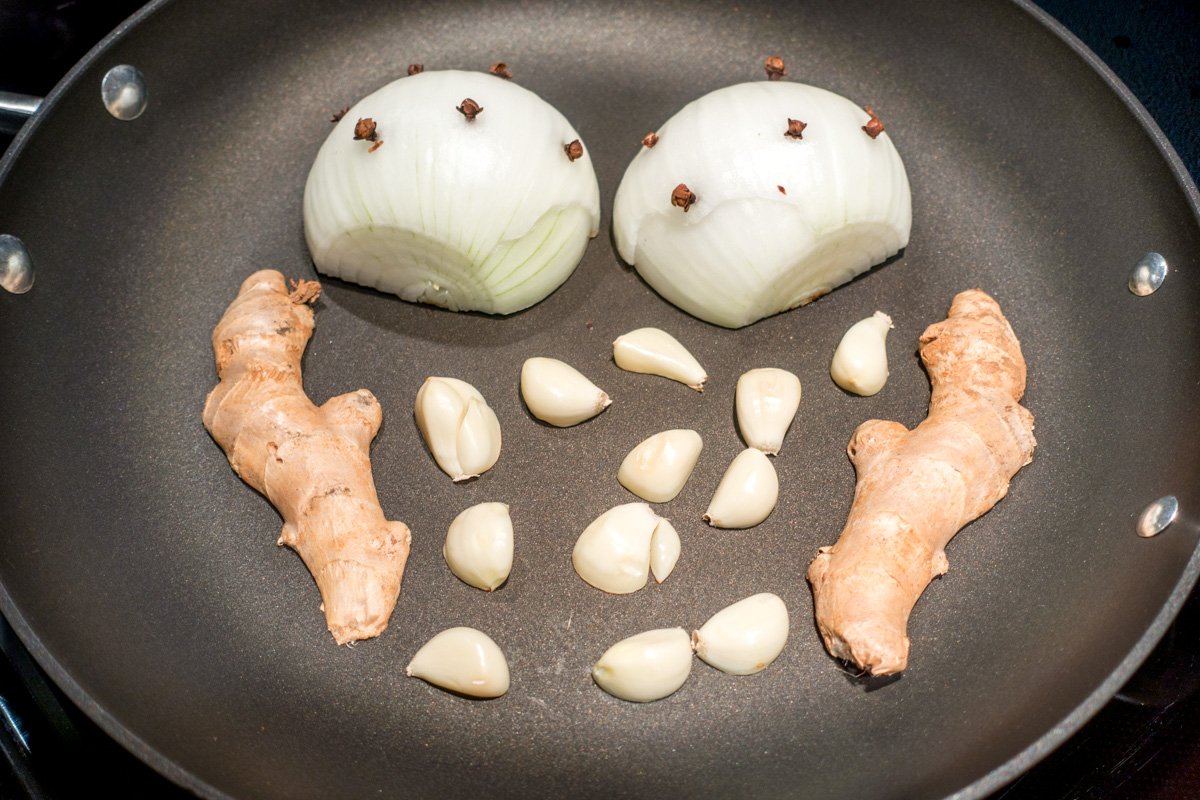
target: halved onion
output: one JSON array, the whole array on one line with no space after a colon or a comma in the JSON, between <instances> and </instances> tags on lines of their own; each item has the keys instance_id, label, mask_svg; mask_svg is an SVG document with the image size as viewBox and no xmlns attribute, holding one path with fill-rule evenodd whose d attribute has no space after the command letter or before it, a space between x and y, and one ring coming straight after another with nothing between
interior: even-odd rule
<instances>
[{"instance_id":1,"label":"halved onion","mask_svg":"<svg viewBox=\"0 0 1200 800\"><path fill-rule=\"evenodd\" d=\"M798 83L774 81L747 83L719 89L687 105L657 130L658 143L641 149L627 169L614 199L613 226L618 251L659 294L685 311L714 324L736 328L815 299L893 255L907 244L911 225L911 192L901 159L886 132L873 138L861 129L871 118L867 111L829 91ZM788 134L791 120L805 122L800 138Z\"/></svg>"},{"instance_id":2,"label":"halved onion","mask_svg":"<svg viewBox=\"0 0 1200 800\"><path fill-rule=\"evenodd\" d=\"M570 276L599 225L599 190L588 150L572 159L566 148L580 137L563 115L531 91L494 75L461 71L434 71L403 77L357 102L340 120L321 148L310 171L304 195L305 234L314 263L321 272L398 295L406 300L429 303L451 309L507 314L540 302ZM360 118L375 122L373 140L355 140L355 126ZM469 98L483 109L471 121L458 108Z\"/></svg>"}]
</instances>

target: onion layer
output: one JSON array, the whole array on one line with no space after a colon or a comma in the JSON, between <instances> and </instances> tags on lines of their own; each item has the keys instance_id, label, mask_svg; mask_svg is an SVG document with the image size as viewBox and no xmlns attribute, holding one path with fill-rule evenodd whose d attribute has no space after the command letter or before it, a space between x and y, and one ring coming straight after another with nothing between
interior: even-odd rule
<instances>
[{"instance_id":1,"label":"onion layer","mask_svg":"<svg viewBox=\"0 0 1200 800\"><path fill-rule=\"evenodd\" d=\"M491 74L457 71L424 72L399 79L357 102L341 119L319 151L308 178L304 199L305 234L315 266L323 273L399 295L405 300L429 303L451 309L507 314L541 301L570 276L599 225L599 188L587 148L573 160L564 149L580 137L563 115L531 91ZM374 140L355 140L355 123L364 117L375 121ZM469 97L483 108L472 121L457 108Z\"/></svg>"},{"instance_id":2,"label":"onion layer","mask_svg":"<svg viewBox=\"0 0 1200 800\"><path fill-rule=\"evenodd\" d=\"M659 129L656 146L643 148L629 165L616 194L613 213L615 241L619 252L661 296L698 318L734 329L817 298L899 251L907 244L911 225L911 196L905 169L887 133L871 138L861 127L872 117L847 99L820 88L789 82L754 82L719 89L687 105ZM685 209L671 201L681 182L696 199ZM790 119L805 122L801 137L788 135Z\"/></svg>"}]
</instances>

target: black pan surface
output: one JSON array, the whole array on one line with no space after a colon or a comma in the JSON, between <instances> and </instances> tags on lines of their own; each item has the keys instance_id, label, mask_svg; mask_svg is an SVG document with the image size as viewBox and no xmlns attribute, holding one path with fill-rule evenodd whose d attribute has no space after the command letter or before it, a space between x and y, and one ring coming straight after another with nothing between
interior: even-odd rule
<instances>
[{"instance_id":1,"label":"black pan surface","mask_svg":"<svg viewBox=\"0 0 1200 800\"><path fill-rule=\"evenodd\" d=\"M107 730L170 777L206 796L754 796L978 797L1016 775L1075 729L1121 685L1161 634L1200 572L1195 511L1200 505L1200 293L1195 189L1140 108L1033 11L997 3L469 3L271 1L233 4L178 0L156 4L76 68L0 166L0 231L22 237L34 257L38 281L29 295L0 297L0 510L0 606L49 673ZM338 649L325 630L314 585L298 558L275 545L280 519L266 502L237 479L199 421L203 399L215 380L208 336L243 277L262 266L312 278L299 216L303 182L333 112L404 72L405 64L477 69L506 60L520 82L559 107L581 132L599 172L606 232L613 193L643 134L705 91L760 76L765 55L787 58L791 76L876 107L904 158L912 185L915 227L903 256L811 305L731 333L669 307L617 259L605 233L591 244L577 273L543 304L504 320L421 307L328 279L304 366L307 390L316 401L363 385L377 393L386 416L372 456L384 511L414 528L414 547L393 624L378 640ZM949 546L950 573L931 586L913 614L911 667L897 681L857 681L822 651L803 574L815 550L838 536L855 480L843 449L854 426L871 416L918 423L929 395L915 352L917 334L964 288L984 288L998 298L1024 345L1040 449L1002 502ZM576 578L568 560L576 535L605 508L633 499L613 479L622 456L646 435L672 426L698 429L706 448L683 494L660 509L679 528L685 552L672 578L629 597L606 596ZM733 679L698 662L685 688L660 703L633 706L592 685L588 668L611 642L651 627L696 627L721 607L761 590L780 594L792 614L791 638L781 658L761 675ZM794 370L805 384L801 413L776 464L784 491L772 517L751 531L714 531L699 520L720 473L741 447L732 419L733 384L742 370L770 364ZM452 486L426 453L410 414L418 385L430 374L458 376L481 388L500 418L506 440L500 463L476 482ZM403 676L406 661L436 631L462 623L486 630L508 654L514 682L505 698L475 703ZM458 583L440 557L445 529L459 510L487 499L510 503L518 535L512 580L490 596ZM516 391L520 362L538 353L568 360L615 397L608 412L576 429L551 429L529 418ZM847 397L826 376L840 333L879 307L893 315L890 383L874 398ZM664 327L692 348L712 376L705 394L614 367L610 340L643 324ZM152 104L132 123L114 121L99 103L100 76L121 62L146 73ZM1149 249L1164 253L1173 270L1158 294L1137 298L1124 286L1131 266ZM1182 519L1156 539L1138 539L1132 523L1150 500L1176 494Z\"/></svg>"}]
</instances>

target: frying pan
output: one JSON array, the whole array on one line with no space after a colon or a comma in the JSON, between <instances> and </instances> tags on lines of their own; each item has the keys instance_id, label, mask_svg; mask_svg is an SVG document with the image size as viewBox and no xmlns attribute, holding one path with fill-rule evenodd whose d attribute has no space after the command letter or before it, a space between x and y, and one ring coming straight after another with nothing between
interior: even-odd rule
<instances>
[{"instance_id":1,"label":"frying pan","mask_svg":"<svg viewBox=\"0 0 1200 800\"><path fill-rule=\"evenodd\" d=\"M1035 10L1014 4L770 3L330 3L272 0L235 5L177 0L151 4L83 61L51 95L0 166L0 231L22 238L37 270L32 292L0 297L0 509L0 605L27 646L65 691L118 740L174 780L208 797L658 795L978 797L1010 780L1064 739L1110 698L1158 640L1200 573L1200 447L1196 189L1140 105ZM300 218L301 189L332 112L403 73L406 64L481 69L499 59L574 122L596 162L607 227L612 195L642 136L691 99L722 85L758 78L764 56L784 56L792 76L877 108L904 158L914 193L913 238L902 256L811 305L738 331L719 330L669 307L616 258L606 234L592 242L575 276L541 305L506 319L442 312L327 279L304 366L307 391L317 401L365 385L386 409L372 456L384 511L414 528L414 547L393 623L379 639L339 649L325 631L314 584L295 555L274 545L280 520L267 503L236 478L199 422L203 398L215 380L208 336L243 277L264 266L311 278ZM911 619L911 665L899 679L867 681L848 674L821 649L803 571L817 548L837 538L855 481L843 448L854 426L871 416L918 423L929 395L914 343L959 290L977 286L996 295L1024 345L1040 450L999 505L950 544L950 573L930 586ZM577 534L605 508L632 499L612 478L623 454L647 435L673 426L698 429L706 448L683 494L660 509L680 530L685 553L669 581L622 598L599 593L573 575L568 557ZM588 668L612 642L650 627L695 627L727 604L762 590L780 594L792 614L791 639L779 660L760 675L736 679L699 664L674 696L646 706L619 702L591 684ZM769 364L795 370L805 384L801 413L776 464L784 491L771 518L750 531L710 530L699 519L724 467L741 448L733 423L732 386L742 370ZM410 417L413 398L424 376L449 374L479 386L497 413L506 436L499 465L476 481L454 486L434 466ZM476 703L403 676L406 660L435 632L460 623L486 630L508 654L514 682L505 698ZM455 581L440 558L441 537L457 512L484 499L510 503L518 537L511 581L488 596ZM535 353L566 359L615 397L606 414L562 431L535 423L517 397L518 366ZM850 398L827 380L828 358L843 330L878 307L893 315L891 381L875 398ZM711 374L706 393L615 368L608 343L643 324L665 328L687 344ZM121 63L145 73L151 103L130 123L109 117L97 96L102 74ZM1172 265L1160 291L1138 298L1125 287L1132 264L1153 249ZM1179 498L1180 519L1152 540L1133 534L1141 509L1164 494Z\"/></svg>"}]
</instances>

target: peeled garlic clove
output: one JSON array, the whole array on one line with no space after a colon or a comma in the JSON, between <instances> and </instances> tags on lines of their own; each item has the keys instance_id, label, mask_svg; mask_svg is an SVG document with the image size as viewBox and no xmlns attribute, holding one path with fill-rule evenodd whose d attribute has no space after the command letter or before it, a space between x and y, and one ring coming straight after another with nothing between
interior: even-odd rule
<instances>
[{"instance_id":1,"label":"peeled garlic clove","mask_svg":"<svg viewBox=\"0 0 1200 800\"><path fill-rule=\"evenodd\" d=\"M666 518L661 518L651 537L650 569L656 582L660 584L665 581L673 570L681 554L681 542L677 532L671 523Z\"/></svg>"},{"instance_id":2,"label":"peeled garlic clove","mask_svg":"<svg viewBox=\"0 0 1200 800\"><path fill-rule=\"evenodd\" d=\"M675 429L658 433L648 438L635 447L624 459L619 469L617 477L622 486L645 500L658 503L667 502L676 497L693 471L702 449L702 439L696 431L684 429Z\"/></svg>"},{"instance_id":3,"label":"peeled garlic clove","mask_svg":"<svg viewBox=\"0 0 1200 800\"><path fill-rule=\"evenodd\" d=\"M644 586L649 575L654 536L660 524L671 525L656 514L644 503L631 503L617 506L603 513L587 527L577 540L572 556L574 568L583 580L595 587L614 594L626 594L636 591ZM668 556L670 551L669 534L664 531L662 544ZM667 559L665 555L659 563L665 567Z\"/></svg>"},{"instance_id":4,"label":"peeled garlic clove","mask_svg":"<svg viewBox=\"0 0 1200 800\"><path fill-rule=\"evenodd\" d=\"M777 454L798 409L801 398L801 384L797 376L790 372L776 368L757 368L744 373L738 380L735 395L736 412L739 430L747 445L771 455Z\"/></svg>"},{"instance_id":5,"label":"peeled garlic clove","mask_svg":"<svg viewBox=\"0 0 1200 800\"><path fill-rule=\"evenodd\" d=\"M881 311L876 311L873 316L855 323L844 335L835 351L830 370L833 380L846 391L863 396L873 396L882 389L889 375L886 350L886 335L893 326L891 318Z\"/></svg>"},{"instance_id":6,"label":"peeled garlic clove","mask_svg":"<svg viewBox=\"0 0 1200 800\"><path fill-rule=\"evenodd\" d=\"M513 528L508 505L497 502L486 502L471 507L460 513L449 527L443 549L443 555L451 571L466 584L491 592L507 580L513 564L514 539Z\"/></svg>"},{"instance_id":7,"label":"peeled garlic clove","mask_svg":"<svg viewBox=\"0 0 1200 800\"><path fill-rule=\"evenodd\" d=\"M777 501L779 488L777 474L769 458L760 450L749 448L738 455L730 464L720 482L703 518L712 526L722 528L749 528L761 523L772 511Z\"/></svg>"},{"instance_id":8,"label":"peeled garlic clove","mask_svg":"<svg viewBox=\"0 0 1200 800\"><path fill-rule=\"evenodd\" d=\"M671 335L659 329L646 327L635 330L618 337L613 343L614 359L619 368L634 372L657 375L681 382L698 391L703 391L703 385L708 376L696 359Z\"/></svg>"},{"instance_id":9,"label":"peeled garlic clove","mask_svg":"<svg viewBox=\"0 0 1200 800\"><path fill-rule=\"evenodd\" d=\"M651 540L660 518L644 503L629 503L612 508L595 519L578 538L572 556L574 568L585 581L595 587L614 594L623 594L637 591L646 583L649 572Z\"/></svg>"},{"instance_id":10,"label":"peeled garlic clove","mask_svg":"<svg viewBox=\"0 0 1200 800\"><path fill-rule=\"evenodd\" d=\"M609 396L574 368L560 360L543 357L534 357L526 360L522 367L520 383L522 396L530 412L540 420L559 427L573 426L597 415L612 403Z\"/></svg>"},{"instance_id":11,"label":"peeled garlic clove","mask_svg":"<svg viewBox=\"0 0 1200 800\"><path fill-rule=\"evenodd\" d=\"M406 669L407 676L420 678L436 686L463 694L483 698L499 697L508 691L510 681L508 665L503 653L492 639L480 631L467 627L454 627L437 634L418 650Z\"/></svg>"},{"instance_id":12,"label":"peeled garlic clove","mask_svg":"<svg viewBox=\"0 0 1200 800\"><path fill-rule=\"evenodd\" d=\"M686 682L692 668L692 647L687 633L682 627L647 631L625 639L611 646L593 667L592 674L595 681L603 690L618 698L635 702L649 702L664 698L675 692Z\"/></svg>"},{"instance_id":13,"label":"peeled garlic clove","mask_svg":"<svg viewBox=\"0 0 1200 800\"><path fill-rule=\"evenodd\" d=\"M781 598L771 593L760 593L737 602L716 613L698 630L693 632L692 641L696 654L708 664L729 674L740 675L754 674L764 669L777 658L786 643L789 627L788 612Z\"/></svg>"},{"instance_id":14,"label":"peeled garlic clove","mask_svg":"<svg viewBox=\"0 0 1200 800\"><path fill-rule=\"evenodd\" d=\"M476 477L492 467L498 459L501 447L501 433L497 418L480 393L471 385L458 379L445 377L428 377L418 392L415 407L416 422L438 466L455 481Z\"/></svg>"}]
</instances>

